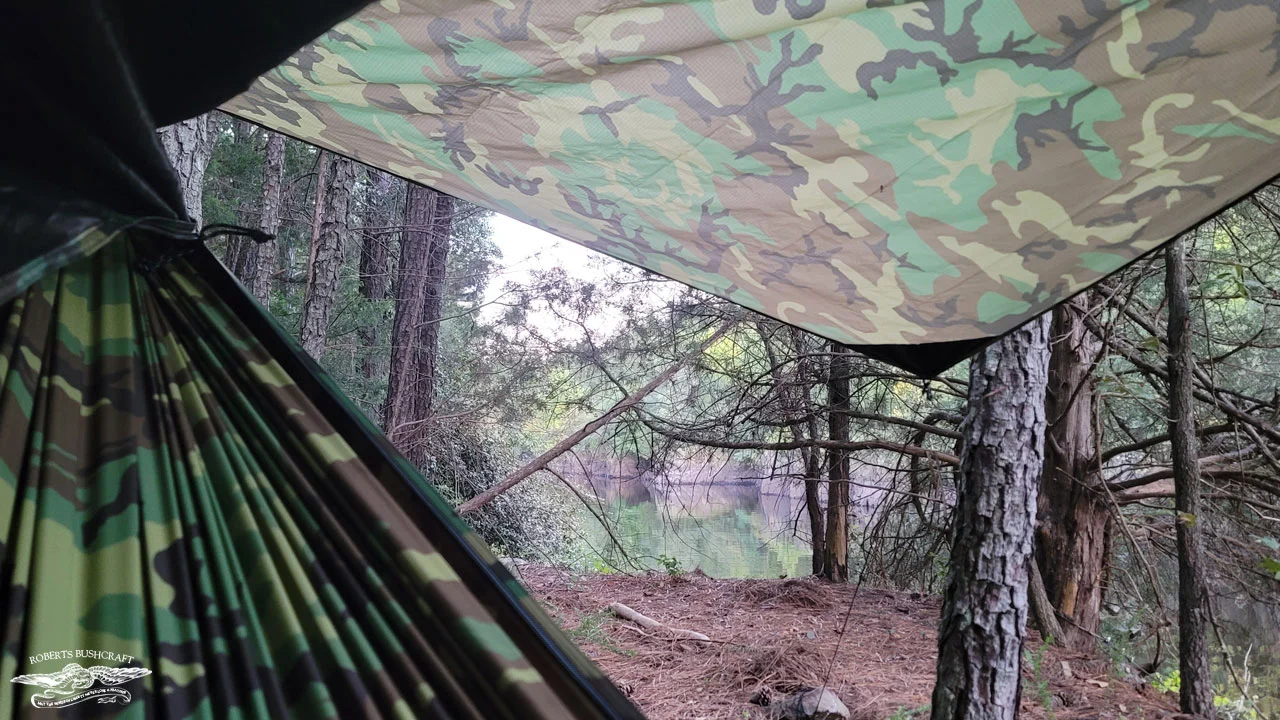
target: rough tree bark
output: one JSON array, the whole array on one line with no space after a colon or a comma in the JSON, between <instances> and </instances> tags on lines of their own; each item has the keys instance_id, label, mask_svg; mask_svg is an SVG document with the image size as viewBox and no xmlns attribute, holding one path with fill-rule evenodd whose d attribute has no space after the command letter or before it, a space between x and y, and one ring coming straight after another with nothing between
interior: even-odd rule
<instances>
[{"instance_id":1,"label":"rough tree bark","mask_svg":"<svg viewBox=\"0 0 1280 720\"><path fill-rule=\"evenodd\" d=\"M362 297L370 301L380 301L386 298L388 293L388 248L392 242L392 235L374 229L387 224L384 208L389 195L393 192L392 178L387 173L370 169L370 190L362 225L366 228L363 234L360 262L360 290ZM378 342L378 326L372 323L359 329L359 339L366 352L362 362L362 372L366 378L375 378L380 372L379 354L374 349Z\"/></svg>"},{"instance_id":2,"label":"rough tree bark","mask_svg":"<svg viewBox=\"0 0 1280 720\"><path fill-rule=\"evenodd\" d=\"M822 575L826 566L826 535L824 510L821 503L822 465L822 456L820 451L812 447L802 449L805 466L804 490L805 494L806 510L809 517L812 549L813 554L811 568L814 575ZM815 431L810 437L816 437L816 419L810 423L811 430Z\"/></svg>"},{"instance_id":3,"label":"rough tree bark","mask_svg":"<svg viewBox=\"0 0 1280 720\"><path fill-rule=\"evenodd\" d=\"M310 285L314 276L313 269L315 265L323 220L325 215L325 204L327 194L328 170L333 157L328 151L320 150L317 157L317 177L314 198L308 261L308 276L306 294L310 294L311 290Z\"/></svg>"},{"instance_id":4,"label":"rough tree bark","mask_svg":"<svg viewBox=\"0 0 1280 720\"><path fill-rule=\"evenodd\" d=\"M1065 644L1062 640L1065 636L1063 628L1057 617L1053 603L1049 598L1034 553L1029 564L1028 585L1029 605L1032 619L1047 643L1050 639L1059 644Z\"/></svg>"},{"instance_id":5,"label":"rough tree bark","mask_svg":"<svg viewBox=\"0 0 1280 720\"><path fill-rule=\"evenodd\" d=\"M317 241L313 248L315 254L304 300L301 327L301 343L305 351L317 360L323 357L330 317L339 284L339 275L344 259L344 247L348 226L349 199L354 185L356 174L354 164L349 158L337 157L333 161L332 178L327 189L323 217Z\"/></svg>"},{"instance_id":6,"label":"rough tree bark","mask_svg":"<svg viewBox=\"0 0 1280 720\"><path fill-rule=\"evenodd\" d=\"M1027 581L1032 548L1038 486L1042 468L1045 425L1044 396L1049 361L1048 316L1029 322L971 360L968 410L965 422L950 571L939 628L937 674L931 710L933 720L1009 720L1017 716L1020 699L1020 660L1028 612Z\"/></svg>"},{"instance_id":7,"label":"rough tree bark","mask_svg":"<svg viewBox=\"0 0 1280 720\"><path fill-rule=\"evenodd\" d=\"M1193 402L1194 378L1184 238L1179 238L1168 245L1166 252L1166 291L1169 308L1168 329L1169 427L1175 488L1176 534L1179 568L1179 633L1180 703L1182 712L1196 716L1213 717L1213 688L1208 659L1207 636L1208 621L1207 610L1208 596L1205 575L1205 553L1200 528L1202 521L1199 486L1199 461Z\"/></svg>"},{"instance_id":8,"label":"rough tree bark","mask_svg":"<svg viewBox=\"0 0 1280 720\"><path fill-rule=\"evenodd\" d=\"M273 236L279 233L284 172L284 136L266 129L267 137L259 225L259 229ZM270 297L277 264L277 240L255 245L252 251L255 255L254 268L248 279L248 285L251 292L264 307L270 307Z\"/></svg>"},{"instance_id":9,"label":"rough tree bark","mask_svg":"<svg viewBox=\"0 0 1280 720\"><path fill-rule=\"evenodd\" d=\"M438 331L453 210L453 198L423 186L409 185L406 195L404 221L406 229L402 235L400 264L396 287L396 313L393 325L392 353L387 402L384 413L384 428L392 442L412 462L419 465L425 458L425 433L435 389L435 362Z\"/></svg>"},{"instance_id":10,"label":"rough tree bark","mask_svg":"<svg viewBox=\"0 0 1280 720\"><path fill-rule=\"evenodd\" d=\"M1098 489L1099 471L1095 429L1096 407L1095 381L1091 369L1101 343L1086 327L1082 317L1090 311L1090 296L1087 292L1059 306L1052 314L1050 337L1051 347L1045 405L1047 426L1039 502L1036 556L1047 596L1054 609L1071 622L1061 627L1068 635L1057 640L1074 645L1090 643L1100 624L1105 566L1109 555L1112 523L1109 509Z\"/></svg>"},{"instance_id":11,"label":"rough tree bark","mask_svg":"<svg viewBox=\"0 0 1280 720\"><path fill-rule=\"evenodd\" d=\"M179 179L185 206L189 216L198 226L203 224L203 210L202 199L205 171L213 149L213 139L209 125L209 118L206 114L164 127L158 131L161 143Z\"/></svg>"},{"instance_id":12,"label":"rough tree bark","mask_svg":"<svg viewBox=\"0 0 1280 720\"><path fill-rule=\"evenodd\" d=\"M425 303L428 260L436 205L429 189L411 184L407 190L404 214L405 231L402 235L395 291L396 301L392 332L392 352L389 373L389 385L383 420L384 430L391 441L403 452L405 427L416 419L416 364L415 345Z\"/></svg>"},{"instance_id":13,"label":"rough tree bark","mask_svg":"<svg viewBox=\"0 0 1280 720\"><path fill-rule=\"evenodd\" d=\"M435 216L437 220L428 255L427 274L422 322L418 337L418 388L421 417L430 417L435 403L440 328L448 280L447 267L452 235L452 224L455 213L455 201L452 196L436 192L435 197Z\"/></svg>"},{"instance_id":14,"label":"rough tree bark","mask_svg":"<svg viewBox=\"0 0 1280 720\"><path fill-rule=\"evenodd\" d=\"M850 462L848 450L832 448L827 450L828 487L825 552L823 577L834 582L847 582L849 578L848 557L848 517L850 500L849 483ZM831 359L828 379L829 437L832 441L847 442L850 437L850 377L852 373L851 351L843 345L831 343Z\"/></svg>"}]
</instances>

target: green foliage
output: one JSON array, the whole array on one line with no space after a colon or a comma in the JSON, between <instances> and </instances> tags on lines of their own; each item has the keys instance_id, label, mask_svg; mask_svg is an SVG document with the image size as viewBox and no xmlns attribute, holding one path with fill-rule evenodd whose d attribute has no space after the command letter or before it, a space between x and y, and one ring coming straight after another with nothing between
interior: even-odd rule
<instances>
[{"instance_id":1,"label":"green foliage","mask_svg":"<svg viewBox=\"0 0 1280 720\"><path fill-rule=\"evenodd\" d=\"M913 708L907 708L905 707L896 709L886 720L917 720L915 719L926 717L930 711L930 705L926 704Z\"/></svg>"},{"instance_id":2,"label":"green foliage","mask_svg":"<svg viewBox=\"0 0 1280 720\"><path fill-rule=\"evenodd\" d=\"M1213 701L1217 720L1258 720L1259 716L1249 699L1237 696L1231 697L1220 695L1215 695Z\"/></svg>"},{"instance_id":3,"label":"green foliage","mask_svg":"<svg viewBox=\"0 0 1280 720\"><path fill-rule=\"evenodd\" d=\"M1034 652L1028 650L1024 652L1025 661L1030 667L1032 675L1030 685L1031 692L1044 709L1049 720L1053 720L1055 716L1053 710L1053 694L1048 679L1045 674L1044 663L1047 655L1048 649L1052 642L1052 637L1048 637Z\"/></svg>"},{"instance_id":4,"label":"green foliage","mask_svg":"<svg viewBox=\"0 0 1280 720\"><path fill-rule=\"evenodd\" d=\"M656 558L660 565L664 568L668 575L673 576L683 575L684 571L678 558L672 557L665 554L661 554Z\"/></svg>"},{"instance_id":5,"label":"green foliage","mask_svg":"<svg viewBox=\"0 0 1280 720\"><path fill-rule=\"evenodd\" d=\"M205 223L255 224L259 210L264 162L263 147L265 143L263 131L242 121L215 114L211 116L210 131L214 137L214 147L206 168L202 200Z\"/></svg>"},{"instance_id":6,"label":"green foliage","mask_svg":"<svg viewBox=\"0 0 1280 720\"><path fill-rule=\"evenodd\" d=\"M626 656L633 656L636 652L622 648L615 643L605 630L606 626L612 622L613 618L611 613L607 608L596 612L588 613L575 612L578 622L576 627L567 631L576 644L592 644L619 655Z\"/></svg>"},{"instance_id":7,"label":"green foliage","mask_svg":"<svg viewBox=\"0 0 1280 720\"><path fill-rule=\"evenodd\" d=\"M1156 673L1151 679L1151 685L1157 692L1177 694L1180 690L1180 671L1175 666Z\"/></svg>"},{"instance_id":8,"label":"green foliage","mask_svg":"<svg viewBox=\"0 0 1280 720\"><path fill-rule=\"evenodd\" d=\"M616 572L615 568L597 555L593 554L587 554L586 559L587 569L596 574L612 574Z\"/></svg>"},{"instance_id":9,"label":"green foliage","mask_svg":"<svg viewBox=\"0 0 1280 720\"><path fill-rule=\"evenodd\" d=\"M536 475L499 496L467 518L471 524L500 556L545 560L563 557L578 531L575 511L577 499L556 481ZM475 496L505 476L516 467L511 440L493 431L464 424L439 425L430 442L429 457L424 473L450 502L457 505Z\"/></svg>"}]
</instances>

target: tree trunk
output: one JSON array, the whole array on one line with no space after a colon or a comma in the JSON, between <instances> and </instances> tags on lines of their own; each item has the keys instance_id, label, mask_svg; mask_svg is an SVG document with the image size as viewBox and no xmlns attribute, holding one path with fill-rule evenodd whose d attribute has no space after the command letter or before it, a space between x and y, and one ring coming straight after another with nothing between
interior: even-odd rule
<instances>
[{"instance_id":1,"label":"tree trunk","mask_svg":"<svg viewBox=\"0 0 1280 720\"><path fill-rule=\"evenodd\" d=\"M399 450L405 451L403 434L409 429L407 425L415 420L417 375L415 348L425 302L427 271L431 234L423 229L433 226L436 206L430 190L410 184L406 197L404 220L407 230L402 233L397 280L395 284L396 301L392 332L392 350L387 401L384 410L384 431Z\"/></svg>"},{"instance_id":2,"label":"tree trunk","mask_svg":"<svg viewBox=\"0 0 1280 720\"><path fill-rule=\"evenodd\" d=\"M1198 450L1193 403L1193 364L1184 238L1178 238L1166 247L1166 291L1169 308L1169 325L1168 329L1169 423L1175 489L1176 529L1179 569L1179 633L1180 703L1182 712L1197 716L1211 717L1213 713L1213 689L1208 660L1207 637L1207 585L1205 577L1205 554L1200 528L1202 521L1199 486Z\"/></svg>"},{"instance_id":3,"label":"tree trunk","mask_svg":"<svg viewBox=\"0 0 1280 720\"><path fill-rule=\"evenodd\" d=\"M231 237L227 240L224 264L247 288L253 276L256 272L257 260L257 243L251 239ZM249 144L251 154L253 151L253 126L244 120L232 119L230 124L233 147L239 148ZM247 209L242 205L236 209L235 224L245 224L243 214ZM211 119L211 132L216 132Z\"/></svg>"},{"instance_id":4,"label":"tree trunk","mask_svg":"<svg viewBox=\"0 0 1280 720\"><path fill-rule=\"evenodd\" d=\"M813 552L812 569L814 575L821 576L824 572L826 560L826 523L821 501L822 477L822 455L817 447L804 448L805 474L804 485L806 508L809 518ZM798 360L796 373L799 381L802 407L807 418L808 438L819 439L818 414L813 402L811 380L815 375L812 361L808 356L804 343L805 334L796 328L790 327L792 340Z\"/></svg>"},{"instance_id":5,"label":"tree trunk","mask_svg":"<svg viewBox=\"0 0 1280 720\"><path fill-rule=\"evenodd\" d=\"M1062 640L1065 636L1063 629L1057 618L1053 604L1049 598L1034 553L1029 564L1028 584L1029 604L1032 617L1040 632L1043 639L1048 643L1051 639L1058 644L1062 644Z\"/></svg>"},{"instance_id":6,"label":"tree trunk","mask_svg":"<svg viewBox=\"0 0 1280 720\"><path fill-rule=\"evenodd\" d=\"M209 125L209 118L206 114L164 127L158 131L161 143L178 177L187 213L198 226L203 225L203 210L202 199L205 171L213 149L213 138Z\"/></svg>"},{"instance_id":7,"label":"tree trunk","mask_svg":"<svg viewBox=\"0 0 1280 720\"><path fill-rule=\"evenodd\" d=\"M828 484L824 577L832 582L847 582L849 578L848 557L849 474L850 468L849 455L846 450L832 448L827 450ZM852 368L849 349L837 343L832 343L830 369L828 380L829 437L832 441L847 442L850 437L850 423L848 413L850 409L850 379Z\"/></svg>"},{"instance_id":8,"label":"tree trunk","mask_svg":"<svg viewBox=\"0 0 1280 720\"><path fill-rule=\"evenodd\" d=\"M384 414L384 427L393 444L413 462L419 465L425 458L425 422L429 417L435 390L435 369L440 313L442 302L453 206L453 198L420 185L410 185L406 195L404 222L406 229L402 236L400 264L396 292L396 314L393 326L393 346L387 402Z\"/></svg>"},{"instance_id":9,"label":"tree trunk","mask_svg":"<svg viewBox=\"0 0 1280 720\"><path fill-rule=\"evenodd\" d=\"M455 200L451 195L435 192L436 206L432 237L428 258L425 302L417 349L419 354L418 367L420 381L418 387L421 418L430 417L435 404L440 329L448 280L447 266L452 234L452 222L455 212Z\"/></svg>"},{"instance_id":10,"label":"tree trunk","mask_svg":"<svg viewBox=\"0 0 1280 720\"><path fill-rule=\"evenodd\" d=\"M822 457L819 450L811 447L803 450L805 469L804 487L806 508L809 517L812 549L812 574L819 576L823 575L826 565L826 542L825 519L821 503ZM816 426L816 422L811 424Z\"/></svg>"},{"instance_id":11,"label":"tree trunk","mask_svg":"<svg viewBox=\"0 0 1280 720\"><path fill-rule=\"evenodd\" d=\"M306 294L310 294L311 290L310 286L314 277L314 269L316 261L325 211L325 206L327 191L328 169L332 159L332 155L326 151L320 150L317 157L317 175L309 246L308 269L308 277Z\"/></svg>"},{"instance_id":12,"label":"tree trunk","mask_svg":"<svg viewBox=\"0 0 1280 720\"><path fill-rule=\"evenodd\" d=\"M1090 297L1087 292L1059 306L1052 314L1048 384L1045 397L1046 435L1039 501L1036 554L1048 600L1061 615L1071 620L1061 641L1076 645L1091 642L1100 624L1105 568L1110 548L1112 518L1104 497L1098 492L1099 468L1095 429L1096 407L1095 382L1091 370L1101 342L1086 329L1083 318L1090 308Z\"/></svg>"},{"instance_id":13,"label":"tree trunk","mask_svg":"<svg viewBox=\"0 0 1280 720\"><path fill-rule=\"evenodd\" d=\"M784 374L782 362L775 352L769 338L772 334L764 321L756 324L770 364L770 372L784 417L790 418L789 429L793 440L798 443L819 438L816 409L812 407L810 362L806 355L801 331L793 327L786 327L795 356L793 380ZM818 448L810 446L799 449L803 475L803 485L809 524L812 574L820 577L825 566L825 521L819 495L822 478L822 454Z\"/></svg>"},{"instance_id":14,"label":"tree trunk","mask_svg":"<svg viewBox=\"0 0 1280 720\"><path fill-rule=\"evenodd\" d=\"M260 230L273 236L278 235L280 224L282 189L284 174L284 135L266 130L268 136L265 157L259 225ZM263 306L269 308L277 262L277 238L265 243L255 244L253 252L255 256L253 271L248 277L248 285L251 292Z\"/></svg>"},{"instance_id":15,"label":"tree trunk","mask_svg":"<svg viewBox=\"0 0 1280 720\"><path fill-rule=\"evenodd\" d=\"M932 720L1004 720L1016 717L1020 700L1020 661L1028 611L1027 584L1032 547L1038 485L1042 468L1045 425L1044 396L1049 359L1048 336L1049 317L1040 317L1005 337L971 360L968 410L965 422L950 571L939 628L937 674L932 703Z\"/></svg>"},{"instance_id":16,"label":"tree trunk","mask_svg":"<svg viewBox=\"0 0 1280 720\"><path fill-rule=\"evenodd\" d=\"M360 290L362 297L371 302L383 301L388 295L388 250L391 236L372 229L389 223L382 223L384 203L392 191L391 177L382 171L370 170L370 190L362 225L366 228L362 238L360 264ZM358 334L365 352L362 362L362 373L368 380L378 376L380 371L379 352L375 349L378 342L378 324L372 323L361 327Z\"/></svg>"},{"instance_id":17,"label":"tree trunk","mask_svg":"<svg viewBox=\"0 0 1280 720\"><path fill-rule=\"evenodd\" d=\"M348 216L349 199L355 182L355 169L353 161L339 156L333 161L332 176L326 194L324 215L317 241L313 248L315 254L303 306L301 340L304 350L318 361L323 357L331 311L338 291L339 275L344 259L344 243L348 228Z\"/></svg>"}]
</instances>

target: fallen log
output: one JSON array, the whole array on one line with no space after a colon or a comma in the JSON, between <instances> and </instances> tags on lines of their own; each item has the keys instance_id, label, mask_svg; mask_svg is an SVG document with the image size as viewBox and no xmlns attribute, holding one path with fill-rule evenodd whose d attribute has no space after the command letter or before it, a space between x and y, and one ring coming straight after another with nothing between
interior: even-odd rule
<instances>
[{"instance_id":1,"label":"fallen log","mask_svg":"<svg viewBox=\"0 0 1280 720\"><path fill-rule=\"evenodd\" d=\"M669 627L619 602L614 602L609 607L613 614L619 618L631 621L647 629L664 632L678 638L706 642L710 642L710 638L704 634L694 631Z\"/></svg>"}]
</instances>

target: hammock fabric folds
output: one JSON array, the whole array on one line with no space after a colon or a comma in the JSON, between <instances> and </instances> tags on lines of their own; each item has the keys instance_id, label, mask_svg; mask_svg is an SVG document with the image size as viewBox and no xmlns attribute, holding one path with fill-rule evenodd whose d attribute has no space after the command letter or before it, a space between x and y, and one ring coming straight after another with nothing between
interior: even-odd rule
<instances>
[{"instance_id":1,"label":"hammock fabric folds","mask_svg":"<svg viewBox=\"0 0 1280 720\"><path fill-rule=\"evenodd\" d=\"M88 668L94 660L64 658L60 651L96 650L131 660L104 664L146 668L152 673L122 686L134 695L123 717L206 718L250 717L582 718L637 714L559 632L417 474L366 440L377 433L334 429L331 415L294 381L298 368L260 338L272 336L246 324L266 319L233 311L209 283L211 258L178 261L146 275L134 269L134 243L125 238L42 278L0 312L0 585L5 605L3 674L55 673L72 661ZM34 687L0 681L0 716L29 712ZM515 602L483 596L491 584ZM477 572L499 580L489 584L474 579Z\"/></svg>"}]
</instances>

